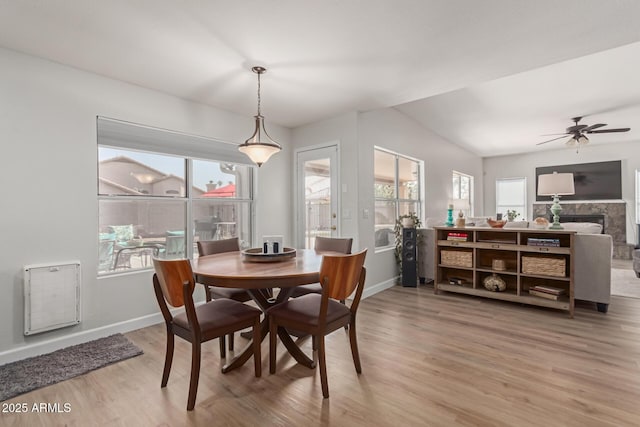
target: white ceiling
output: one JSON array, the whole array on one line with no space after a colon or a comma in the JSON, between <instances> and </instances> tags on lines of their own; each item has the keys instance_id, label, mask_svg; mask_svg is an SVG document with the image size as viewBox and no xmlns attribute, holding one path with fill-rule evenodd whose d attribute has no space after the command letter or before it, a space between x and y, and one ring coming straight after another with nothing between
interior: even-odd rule
<instances>
[{"instance_id":1,"label":"white ceiling","mask_svg":"<svg viewBox=\"0 0 640 427\"><path fill-rule=\"evenodd\" d=\"M640 140L638 106L640 99L640 45L631 43L640 42L640 3L636 0L482 0L235 0L188 0L83 0L0 0L0 46L20 51L135 84L246 115L256 114L256 77L249 69L256 64L269 68L262 80L262 108L268 122L294 127L351 111L395 106L441 135L483 156L556 148L562 141L536 146L541 134L562 132L576 115L589 115L584 123L606 122L613 127L633 127L627 134L592 135L592 143L627 139Z\"/></svg>"}]
</instances>

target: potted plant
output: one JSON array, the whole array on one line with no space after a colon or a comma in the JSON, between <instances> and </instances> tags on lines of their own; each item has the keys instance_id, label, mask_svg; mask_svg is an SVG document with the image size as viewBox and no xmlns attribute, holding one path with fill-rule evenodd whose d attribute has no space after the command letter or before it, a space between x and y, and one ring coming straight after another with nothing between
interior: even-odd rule
<instances>
[{"instance_id":1,"label":"potted plant","mask_svg":"<svg viewBox=\"0 0 640 427\"><path fill-rule=\"evenodd\" d=\"M507 218L509 222L514 221L516 217L518 217L520 214L515 210L507 210Z\"/></svg>"},{"instance_id":2,"label":"potted plant","mask_svg":"<svg viewBox=\"0 0 640 427\"><path fill-rule=\"evenodd\" d=\"M402 228L418 228L422 226L421 221L418 217L415 212L410 212L409 214L405 214L398 217L395 223L394 229L395 239L395 254L396 260L401 270L402 262L401 264L402 244Z\"/></svg>"}]
</instances>

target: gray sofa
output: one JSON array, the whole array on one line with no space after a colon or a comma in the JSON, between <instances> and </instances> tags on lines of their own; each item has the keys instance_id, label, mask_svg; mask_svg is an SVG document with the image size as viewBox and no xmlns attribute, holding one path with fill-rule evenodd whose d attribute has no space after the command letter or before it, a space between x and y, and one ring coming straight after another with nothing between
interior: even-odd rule
<instances>
[{"instance_id":1,"label":"gray sofa","mask_svg":"<svg viewBox=\"0 0 640 427\"><path fill-rule=\"evenodd\" d=\"M610 302L611 288L611 263L613 251L613 241L611 235L601 234L587 234L578 232L575 237L574 259L574 299L595 302L598 311L606 313ZM435 230L430 228L418 229L418 272L420 279L433 280L436 276L434 249L435 241Z\"/></svg>"}]
</instances>

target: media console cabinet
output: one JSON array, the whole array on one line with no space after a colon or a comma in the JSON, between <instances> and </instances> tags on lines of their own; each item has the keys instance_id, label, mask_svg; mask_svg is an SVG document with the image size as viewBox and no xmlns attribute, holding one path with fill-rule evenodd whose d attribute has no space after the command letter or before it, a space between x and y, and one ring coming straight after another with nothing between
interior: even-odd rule
<instances>
[{"instance_id":1,"label":"media console cabinet","mask_svg":"<svg viewBox=\"0 0 640 427\"><path fill-rule=\"evenodd\" d=\"M436 279L434 283L434 292L447 291L568 311L572 318L574 313L574 243L575 231L536 229L525 229L435 227L435 253ZM503 281L505 289L501 291L486 290L484 283L485 279L495 273ZM551 290L550 294L538 292L536 297L536 287Z\"/></svg>"}]
</instances>

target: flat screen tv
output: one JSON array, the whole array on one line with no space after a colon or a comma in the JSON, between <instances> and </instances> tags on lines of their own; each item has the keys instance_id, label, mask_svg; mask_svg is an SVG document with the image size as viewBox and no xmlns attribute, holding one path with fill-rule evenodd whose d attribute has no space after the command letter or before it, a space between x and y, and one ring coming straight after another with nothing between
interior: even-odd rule
<instances>
[{"instance_id":1,"label":"flat screen tv","mask_svg":"<svg viewBox=\"0 0 640 427\"><path fill-rule=\"evenodd\" d=\"M622 195L621 160L613 161L565 165L538 167L536 170L536 201L541 202L551 202L550 196L537 196L538 176L542 174L550 174L555 171L559 173L573 173L574 177L575 195L568 195L560 197L563 200L603 200L622 199Z\"/></svg>"}]
</instances>

